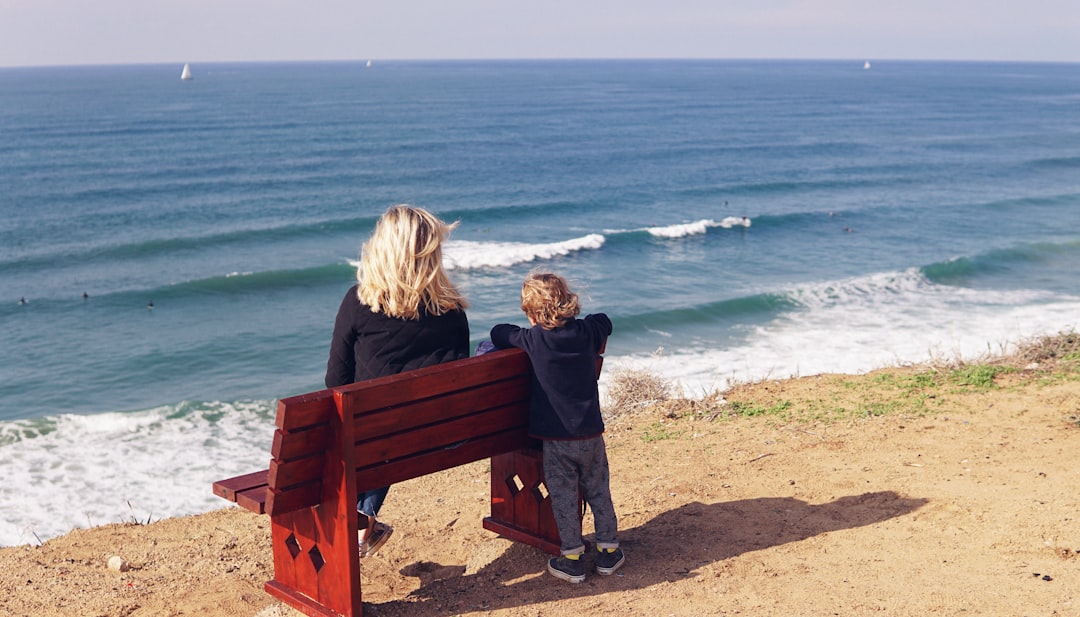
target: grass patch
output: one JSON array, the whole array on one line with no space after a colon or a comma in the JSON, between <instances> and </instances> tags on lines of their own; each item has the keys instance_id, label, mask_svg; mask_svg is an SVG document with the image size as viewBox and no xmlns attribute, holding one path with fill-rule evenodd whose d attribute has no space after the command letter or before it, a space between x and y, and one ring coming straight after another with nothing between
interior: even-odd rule
<instances>
[{"instance_id":1,"label":"grass patch","mask_svg":"<svg viewBox=\"0 0 1080 617\"><path fill-rule=\"evenodd\" d=\"M1002 383L1013 384L1015 379L1001 381L1001 376L1015 374L1021 381L1040 385L1080 380L1080 335L1070 331L1032 339L1016 346L1017 351L1010 355L986 358L976 362L931 363L882 369L866 375L823 375L809 378L736 384L724 392L714 391L699 399L688 399L672 395L672 387L661 377L643 370L619 370L614 373L609 383L605 418L632 413L647 413L659 419L642 431L641 437L646 443L680 438L684 435L680 422L712 422L718 419L763 417L786 423L826 423L851 419L896 415L923 417L954 409L959 397L967 392L993 390ZM1068 420L1080 426L1080 416L1072 415Z\"/></svg>"},{"instance_id":2,"label":"grass patch","mask_svg":"<svg viewBox=\"0 0 1080 617\"><path fill-rule=\"evenodd\" d=\"M790 401L785 400L776 402L772 404L764 404L755 402L739 401L730 402L730 407L732 415L748 417L759 416L779 415L792 409L793 405Z\"/></svg>"},{"instance_id":3,"label":"grass patch","mask_svg":"<svg viewBox=\"0 0 1080 617\"><path fill-rule=\"evenodd\" d=\"M950 380L957 385L964 386L972 386L981 389L992 389L995 385L994 381L997 376L1006 373L1015 372L1015 368L1006 366L986 364L975 364L961 367L953 370L950 375Z\"/></svg>"},{"instance_id":4,"label":"grass patch","mask_svg":"<svg viewBox=\"0 0 1080 617\"><path fill-rule=\"evenodd\" d=\"M646 443L672 439L676 439L682 436L683 432L674 430L663 422L656 422L644 430L642 436L642 441Z\"/></svg>"}]
</instances>

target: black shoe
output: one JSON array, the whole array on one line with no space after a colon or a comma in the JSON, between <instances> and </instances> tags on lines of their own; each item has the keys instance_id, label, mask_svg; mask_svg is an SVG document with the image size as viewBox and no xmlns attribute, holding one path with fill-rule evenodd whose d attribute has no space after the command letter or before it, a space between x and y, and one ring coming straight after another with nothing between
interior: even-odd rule
<instances>
[{"instance_id":1,"label":"black shoe","mask_svg":"<svg viewBox=\"0 0 1080 617\"><path fill-rule=\"evenodd\" d=\"M617 548L613 551L599 550L595 557L596 570L598 574L606 576L612 574L624 564L625 558L621 548Z\"/></svg>"},{"instance_id":2,"label":"black shoe","mask_svg":"<svg viewBox=\"0 0 1080 617\"><path fill-rule=\"evenodd\" d=\"M558 578L573 583L580 583L585 580L584 565L580 557L576 560L570 559L564 556L560 556L549 560L547 568L549 573Z\"/></svg>"}]
</instances>

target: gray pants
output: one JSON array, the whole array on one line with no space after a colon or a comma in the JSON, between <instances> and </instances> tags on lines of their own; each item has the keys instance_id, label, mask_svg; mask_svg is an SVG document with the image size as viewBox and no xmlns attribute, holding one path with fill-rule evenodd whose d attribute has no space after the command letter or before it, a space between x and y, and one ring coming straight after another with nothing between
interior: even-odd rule
<instances>
[{"instance_id":1,"label":"gray pants","mask_svg":"<svg viewBox=\"0 0 1080 617\"><path fill-rule=\"evenodd\" d=\"M610 476L605 444L602 435L591 439L559 441L547 440L543 441L545 483L551 498L554 516L561 540L561 551L563 555L584 553L584 540L582 536L581 519L577 501L579 488L582 496L593 513L597 548L618 548L617 521L610 493Z\"/></svg>"}]
</instances>

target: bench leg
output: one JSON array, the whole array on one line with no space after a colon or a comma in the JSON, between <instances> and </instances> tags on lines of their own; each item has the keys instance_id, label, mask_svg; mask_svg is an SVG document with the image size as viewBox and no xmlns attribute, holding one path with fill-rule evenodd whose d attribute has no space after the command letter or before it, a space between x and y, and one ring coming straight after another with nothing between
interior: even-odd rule
<instances>
[{"instance_id":1,"label":"bench leg","mask_svg":"<svg viewBox=\"0 0 1080 617\"><path fill-rule=\"evenodd\" d=\"M483 520L484 528L516 541L527 544L553 555L560 554L561 544L552 510L551 501L544 484L542 450L528 449L495 456L491 460L491 515Z\"/></svg>"},{"instance_id":2,"label":"bench leg","mask_svg":"<svg viewBox=\"0 0 1080 617\"><path fill-rule=\"evenodd\" d=\"M264 585L267 592L307 615L315 617L362 617L362 606L360 588L357 539L355 531L349 532L348 524L339 526L335 520L324 520L320 515L326 515L325 508L315 507L273 516L271 520L272 549L274 561L274 579Z\"/></svg>"}]
</instances>

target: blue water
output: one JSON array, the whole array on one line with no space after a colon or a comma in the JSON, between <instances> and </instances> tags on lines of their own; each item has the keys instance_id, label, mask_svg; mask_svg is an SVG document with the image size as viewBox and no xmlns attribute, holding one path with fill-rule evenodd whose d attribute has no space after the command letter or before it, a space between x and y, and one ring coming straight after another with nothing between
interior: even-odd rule
<instances>
[{"instance_id":1,"label":"blue water","mask_svg":"<svg viewBox=\"0 0 1080 617\"><path fill-rule=\"evenodd\" d=\"M78 526L202 511L225 505L209 493L209 481L266 466L275 398L320 388L334 312L352 279L359 246L384 208L403 201L461 223L446 251L453 277L469 296L474 344L498 321L523 321L516 303L520 280L533 267L564 273L582 292L587 311L606 311L616 324L606 367L641 366L668 376L690 396L725 387L730 380L869 370L883 365L1004 350L1027 337L1076 327L1080 299L1080 65L917 62L887 63L744 61L516 61L202 65L183 83L175 65L0 69L0 475L0 545L32 543Z\"/></svg>"}]
</instances>

